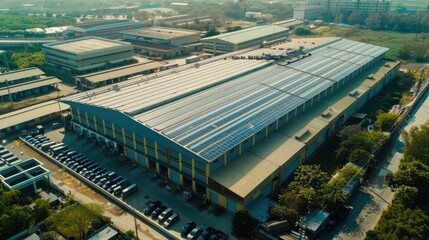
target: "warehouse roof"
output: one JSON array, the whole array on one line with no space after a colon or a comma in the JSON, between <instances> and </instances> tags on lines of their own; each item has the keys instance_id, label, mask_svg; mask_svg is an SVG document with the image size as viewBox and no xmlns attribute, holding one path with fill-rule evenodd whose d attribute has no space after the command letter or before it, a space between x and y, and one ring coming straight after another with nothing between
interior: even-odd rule
<instances>
[{"instance_id":1,"label":"warehouse roof","mask_svg":"<svg viewBox=\"0 0 429 240\"><path fill-rule=\"evenodd\" d=\"M114 109L126 113L147 126L204 158L210 161L218 157L238 144L311 99L332 86L340 80L374 58L384 53L388 49L346 40L341 40L330 44L319 49L311 56L285 66L271 65L265 60L222 60L187 71L160 78L153 82L149 81L148 85L130 86L117 91L109 91L89 97L84 93L69 97L65 101L75 101ZM347 48L347 52L336 48ZM266 66L256 71L255 68ZM359 44L359 48L354 47Z\"/></svg>"},{"instance_id":2,"label":"warehouse roof","mask_svg":"<svg viewBox=\"0 0 429 240\"><path fill-rule=\"evenodd\" d=\"M134 22L129 20L103 20L99 21L94 21L78 24L75 26L69 28L74 28L89 29L97 27L102 27L100 26L106 27L119 26L131 24L134 24Z\"/></svg>"},{"instance_id":3,"label":"warehouse roof","mask_svg":"<svg viewBox=\"0 0 429 240\"><path fill-rule=\"evenodd\" d=\"M84 37L86 38L81 38L64 41L52 43L44 44L44 47L62 51L74 54L78 54L81 53L114 48L125 45L130 45L129 43L101 38L95 37Z\"/></svg>"},{"instance_id":4,"label":"warehouse roof","mask_svg":"<svg viewBox=\"0 0 429 240\"><path fill-rule=\"evenodd\" d=\"M48 78L43 78L34 80L12 85L13 86L9 85L9 89L6 88L8 87L0 87L0 96L4 96L9 94L9 90L11 94L40 87L44 86L53 85L53 84L61 82L59 79L52 77L46 77Z\"/></svg>"},{"instance_id":5,"label":"warehouse roof","mask_svg":"<svg viewBox=\"0 0 429 240\"><path fill-rule=\"evenodd\" d=\"M123 31L122 33L126 35L131 35L141 37L153 38L166 40L193 35L198 34L199 36L200 32L198 31L177 28L157 27L146 27L148 28L143 28L131 30Z\"/></svg>"},{"instance_id":6,"label":"warehouse roof","mask_svg":"<svg viewBox=\"0 0 429 240\"><path fill-rule=\"evenodd\" d=\"M0 82L8 81L11 82L17 80L43 75L44 73L43 71L38 68L28 68L26 69L12 71L0 74Z\"/></svg>"},{"instance_id":7,"label":"warehouse roof","mask_svg":"<svg viewBox=\"0 0 429 240\"><path fill-rule=\"evenodd\" d=\"M59 112L59 106L57 101L49 101L42 103L38 104L25 108L21 109L8 113L0 115L0 130L8 128L19 124L24 123L29 121L52 113ZM68 104L60 103L62 112L63 111L69 108Z\"/></svg>"},{"instance_id":8,"label":"warehouse roof","mask_svg":"<svg viewBox=\"0 0 429 240\"><path fill-rule=\"evenodd\" d=\"M241 30L223 34L218 35L202 39L202 41L209 40L221 40L235 44L237 44L249 41L255 39L281 32L288 32L289 30L290 29L274 25L265 25L263 26L259 26Z\"/></svg>"},{"instance_id":9,"label":"warehouse roof","mask_svg":"<svg viewBox=\"0 0 429 240\"><path fill-rule=\"evenodd\" d=\"M95 83L117 78L124 77L141 73L150 70L159 68L165 65L161 62L143 62L145 63L140 63L124 66L103 71L80 76L77 78L83 78L87 80L88 81Z\"/></svg>"}]
</instances>

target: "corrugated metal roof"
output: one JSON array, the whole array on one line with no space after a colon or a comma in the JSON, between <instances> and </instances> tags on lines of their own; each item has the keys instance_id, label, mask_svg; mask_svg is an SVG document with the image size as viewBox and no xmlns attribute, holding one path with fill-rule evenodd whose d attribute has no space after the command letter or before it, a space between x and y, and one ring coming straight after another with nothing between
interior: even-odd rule
<instances>
[{"instance_id":1,"label":"corrugated metal roof","mask_svg":"<svg viewBox=\"0 0 429 240\"><path fill-rule=\"evenodd\" d=\"M132 47L130 43L112 40L102 38L94 37L88 37L84 38L81 38L64 41L59 42L55 43L43 44L44 47L71 53L74 54L100 50L119 47L125 45L129 45L131 49Z\"/></svg>"},{"instance_id":2,"label":"corrugated metal roof","mask_svg":"<svg viewBox=\"0 0 429 240\"><path fill-rule=\"evenodd\" d=\"M29 68L21 70L20 70L3 73L0 74L0 82L6 81L6 80L10 82L13 81L31 77L38 76L45 74L43 71L38 68Z\"/></svg>"},{"instance_id":3,"label":"corrugated metal roof","mask_svg":"<svg viewBox=\"0 0 429 240\"><path fill-rule=\"evenodd\" d=\"M56 101L49 101L42 103L38 104L25 108L21 109L8 113L0 115L0 130L4 129L41 117L52 113L59 112L59 103ZM69 105L60 102L62 112L63 111L69 108Z\"/></svg>"},{"instance_id":4,"label":"corrugated metal roof","mask_svg":"<svg viewBox=\"0 0 429 240\"><path fill-rule=\"evenodd\" d=\"M258 38L281 32L286 32L290 30L287 28L282 27L274 25L263 25L265 26L260 26L232 32L214 36L202 39L202 41L208 40L212 40L216 39L236 44L252 40Z\"/></svg>"},{"instance_id":5,"label":"corrugated metal roof","mask_svg":"<svg viewBox=\"0 0 429 240\"><path fill-rule=\"evenodd\" d=\"M341 40L327 45L319 49L311 56L285 66L271 65L256 71L254 69L270 63L264 60L221 60L192 70L180 72L138 85L129 86L117 91L110 91L92 96L83 94L67 98L68 101L75 101L114 109L127 113L140 122L208 160L214 160L238 144L324 91L371 60L385 52L386 48L345 40ZM337 105L340 109L342 104L349 104L346 100ZM315 122L315 130L319 128ZM224 79L230 79L220 84Z\"/></svg>"},{"instance_id":6,"label":"corrugated metal roof","mask_svg":"<svg viewBox=\"0 0 429 240\"><path fill-rule=\"evenodd\" d=\"M10 86L8 91L7 87L0 88L0 96L4 96L9 94L10 90L10 93L15 93L40 87L45 86L46 86L61 82L59 79L52 77L48 77L50 78L44 78L31 81L20 84Z\"/></svg>"},{"instance_id":7,"label":"corrugated metal roof","mask_svg":"<svg viewBox=\"0 0 429 240\"><path fill-rule=\"evenodd\" d=\"M156 69L161 67L166 64L159 62L145 62L147 63L142 63L134 64L116 68L111 69L100 72L79 76L78 78L83 78L91 82L95 83L126 76L133 75L146 71L153 69Z\"/></svg>"},{"instance_id":8,"label":"corrugated metal roof","mask_svg":"<svg viewBox=\"0 0 429 240\"><path fill-rule=\"evenodd\" d=\"M166 40L173 39L179 37L189 36L191 35L200 34L200 31L190 30L177 28L157 27L146 27L148 28L143 28L131 30L127 30L122 32L123 34L141 37L146 37L151 38L162 39Z\"/></svg>"}]
</instances>

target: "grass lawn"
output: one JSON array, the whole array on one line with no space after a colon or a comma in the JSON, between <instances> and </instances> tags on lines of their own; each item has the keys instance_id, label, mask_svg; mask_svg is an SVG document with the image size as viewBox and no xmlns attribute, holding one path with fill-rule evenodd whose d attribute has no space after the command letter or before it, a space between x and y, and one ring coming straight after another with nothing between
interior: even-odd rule
<instances>
[{"instance_id":1,"label":"grass lawn","mask_svg":"<svg viewBox=\"0 0 429 240\"><path fill-rule=\"evenodd\" d=\"M390 48L390 51L387 52L387 56L395 58L397 57L396 51L402 43L412 42L416 42L416 34L412 33L402 33L386 31L378 31L358 29L349 28L341 27L335 27L324 26L311 30L315 34L308 37L333 37L333 36L346 38L348 39ZM417 41L429 41L429 34L417 34Z\"/></svg>"}]
</instances>

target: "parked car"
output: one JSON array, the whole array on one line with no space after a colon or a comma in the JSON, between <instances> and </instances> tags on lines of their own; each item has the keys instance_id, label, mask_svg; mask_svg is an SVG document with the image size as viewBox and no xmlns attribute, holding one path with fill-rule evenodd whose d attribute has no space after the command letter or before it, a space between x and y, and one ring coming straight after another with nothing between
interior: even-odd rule
<instances>
[{"instance_id":1,"label":"parked car","mask_svg":"<svg viewBox=\"0 0 429 240\"><path fill-rule=\"evenodd\" d=\"M176 213L175 213L169 217L164 223L165 224L163 224L165 228L168 228L175 224L179 219L179 215Z\"/></svg>"},{"instance_id":2,"label":"parked car","mask_svg":"<svg viewBox=\"0 0 429 240\"><path fill-rule=\"evenodd\" d=\"M204 230L198 238L198 240L207 240L211 235L215 233L216 230L214 228L210 227L208 227L208 228Z\"/></svg>"},{"instance_id":3,"label":"parked car","mask_svg":"<svg viewBox=\"0 0 429 240\"><path fill-rule=\"evenodd\" d=\"M170 208L168 208L162 212L158 217L158 219L159 223L163 223L166 220L174 213L172 209Z\"/></svg>"},{"instance_id":4,"label":"parked car","mask_svg":"<svg viewBox=\"0 0 429 240\"><path fill-rule=\"evenodd\" d=\"M192 240L198 239L198 238L202 233L205 230L201 227L196 227L187 235L187 239Z\"/></svg>"},{"instance_id":5,"label":"parked car","mask_svg":"<svg viewBox=\"0 0 429 240\"><path fill-rule=\"evenodd\" d=\"M186 237L196 226L196 223L194 222L189 222L184 226L182 227L181 231L181 235L182 237Z\"/></svg>"},{"instance_id":6,"label":"parked car","mask_svg":"<svg viewBox=\"0 0 429 240\"><path fill-rule=\"evenodd\" d=\"M144 210L144 214L147 216L149 216L157 207L161 206L161 202L159 201L156 201L149 203Z\"/></svg>"},{"instance_id":7,"label":"parked car","mask_svg":"<svg viewBox=\"0 0 429 240\"><path fill-rule=\"evenodd\" d=\"M161 213L167 209L167 207L165 206L160 206L158 207L151 213L151 217L152 219L156 219Z\"/></svg>"}]
</instances>

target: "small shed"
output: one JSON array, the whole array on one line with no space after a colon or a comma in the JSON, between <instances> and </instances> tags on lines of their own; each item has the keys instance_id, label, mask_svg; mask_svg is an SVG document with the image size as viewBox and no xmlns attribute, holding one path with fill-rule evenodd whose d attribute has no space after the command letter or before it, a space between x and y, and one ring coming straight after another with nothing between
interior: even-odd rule
<instances>
[{"instance_id":1,"label":"small shed","mask_svg":"<svg viewBox=\"0 0 429 240\"><path fill-rule=\"evenodd\" d=\"M318 235L321 231L322 232L329 220L329 213L318 209L312 209L306 217L306 218L301 221L299 225L300 225L300 227L306 230L306 232L314 236Z\"/></svg>"}]
</instances>

